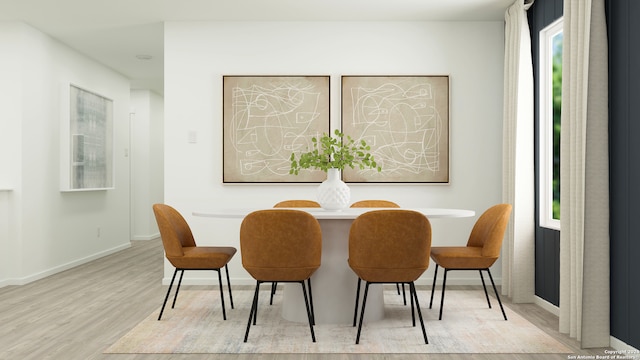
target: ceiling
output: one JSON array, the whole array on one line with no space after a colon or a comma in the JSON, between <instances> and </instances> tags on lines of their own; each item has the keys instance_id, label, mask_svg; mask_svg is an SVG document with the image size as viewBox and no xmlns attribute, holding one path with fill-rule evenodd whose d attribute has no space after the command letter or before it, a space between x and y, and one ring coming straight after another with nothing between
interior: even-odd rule
<instances>
[{"instance_id":1,"label":"ceiling","mask_svg":"<svg viewBox=\"0 0 640 360\"><path fill-rule=\"evenodd\" d=\"M168 21L393 21L499 21L503 19L505 10L515 0L108 0L0 0L0 21L20 21L28 24L131 79L132 89L149 89L163 95L163 22ZM139 60L138 56L152 58Z\"/></svg>"}]
</instances>

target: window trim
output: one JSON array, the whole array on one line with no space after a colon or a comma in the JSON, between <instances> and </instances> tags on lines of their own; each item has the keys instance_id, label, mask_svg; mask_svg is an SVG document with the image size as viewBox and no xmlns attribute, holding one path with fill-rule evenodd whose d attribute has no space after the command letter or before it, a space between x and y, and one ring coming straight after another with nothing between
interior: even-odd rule
<instances>
[{"instance_id":1,"label":"window trim","mask_svg":"<svg viewBox=\"0 0 640 360\"><path fill-rule=\"evenodd\" d=\"M553 218L553 104L553 82L552 78L553 68L553 37L563 30L563 17L561 17L540 31L539 37L539 146L539 226L541 227L560 230L560 220Z\"/></svg>"}]
</instances>

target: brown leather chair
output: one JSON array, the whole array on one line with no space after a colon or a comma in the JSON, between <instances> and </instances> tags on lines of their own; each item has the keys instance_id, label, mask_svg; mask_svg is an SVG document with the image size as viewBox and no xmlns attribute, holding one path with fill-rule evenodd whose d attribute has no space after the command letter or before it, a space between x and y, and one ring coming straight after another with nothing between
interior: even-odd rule
<instances>
[{"instance_id":1,"label":"brown leather chair","mask_svg":"<svg viewBox=\"0 0 640 360\"><path fill-rule=\"evenodd\" d=\"M160 321L177 273L180 272L180 277L173 300L172 308L174 308L185 270L212 270L218 273L219 284L223 316L226 321L226 315L221 274L220 268L225 267L231 307L234 308L228 269L228 263L237 251L234 247L197 246L190 228L188 224L179 212L169 205L161 204L154 204L153 209L160 232L166 257L175 268L173 276L164 300L158 319Z\"/></svg>"},{"instance_id":2,"label":"brown leather chair","mask_svg":"<svg viewBox=\"0 0 640 360\"><path fill-rule=\"evenodd\" d=\"M310 214L301 210L287 209L272 209L255 211L246 216L242 222L240 230L240 243L243 266L256 281L255 291L244 340L247 341L252 319L255 326L257 314L259 287L262 283L287 282L300 282L304 296L312 339L315 343L314 322L312 308L313 297L307 295L305 280L309 281L312 274L320 267L321 261L322 236L319 222Z\"/></svg>"},{"instance_id":3,"label":"brown leather chair","mask_svg":"<svg viewBox=\"0 0 640 360\"><path fill-rule=\"evenodd\" d=\"M317 202L312 200L298 199L294 199L290 200L286 200L279 202L274 205L274 208L319 208L322 206ZM277 282L273 282L271 288L270 304L273 304L273 299L276 292L277 286ZM309 284L309 291L311 294L311 287Z\"/></svg>"},{"instance_id":4,"label":"brown leather chair","mask_svg":"<svg viewBox=\"0 0 640 360\"><path fill-rule=\"evenodd\" d=\"M321 207L319 203L315 201L311 200L298 199L294 199L292 200L285 200L278 203L273 206L276 208L298 208L302 207L303 208L308 207L317 208Z\"/></svg>"},{"instance_id":5,"label":"brown leather chair","mask_svg":"<svg viewBox=\"0 0 640 360\"><path fill-rule=\"evenodd\" d=\"M380 200L375 199L371 200L361 200L353 203L350 207L353 208L400 208L400 205L394 202L387 200ZM406 294L404 284L402 287L402 293L404 305L406 305ZM400 285L396 283L396 287L398 295L401 295L400 289Z\"/></svg>"},{"instance_id":6,"label":"brown leather chair","mask_svg":"<svg viewBox=\"0 0 640 360\"><path fill-rule=\"evenodd\" d=\"M349 207L356 208L370 208L368 207L375 208L377 207L382 208L400 208L400 206L396 203L391 201L385 200L363 200L355 202Z\"/></svg>"},{"instance_id":7,"label":"brown leather chair","mask_svg":"<svg viewBox=\"0 0 640 360\"><path fill-rule=\"evenodd\" d=\"M359 341L364 317L369 285L374 284L394 283L409 284L411 302L413 326L415 326L414 303L418 313L425 343L428 344L426 332L414 283L424 272L428 268L431 243L431 225L427 218L421 213L410 210L373 210L357 217L351 225L349 237L349 253L348 264L358 277L358 282L353 327L357 319L361 280L366 281L356 340L357 345Z\"/></svg>"},{"instance_id":8,"label":"brown leather chair","mask_svg":"<svg viewBox=\"0 0 640 360\"><path fill-rule=\"evenodd\" d=\"M430 256L436 264L429 308L432 308L438 266L445 269L443 281L439 317L440 321L442 317L446 280L448 271L455 270L475 270L479 271L488 305L491 306L482 271L487 271L505 320L507 318L489 268L493 265L499 257L504 234L509 221L512 208L511 204L498 204L486 210L476 222L470 234L466 246L448 247L432 247Z\"/></svg>"}]
</instances>

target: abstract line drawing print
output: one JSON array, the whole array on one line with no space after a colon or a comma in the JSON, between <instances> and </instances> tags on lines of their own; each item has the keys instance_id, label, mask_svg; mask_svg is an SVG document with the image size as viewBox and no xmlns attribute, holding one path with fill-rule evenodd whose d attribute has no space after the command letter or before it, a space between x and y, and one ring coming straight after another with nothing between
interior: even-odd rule
<instances>
[{"instance_id":1,"label":"abstract line drawing print","mask_svg":"<svg viewBox=\"0 0 640 360\"><path fill-rule=\"evenodd\" d=\"M343 132L358 140L365 140L371 147L375 159L382 167L382 173L368 169L346 169L343 175L346 182L448 182L448 76L410 77L344 77L343 79Z\"/></svg>"},{"instance_id":2,"label":"abstract line drawing print","mask_svg":"<svg viewBox=\"0 0 640 360\"><path fill-rule=\"evenodd\" d=\"M329 78L324 76L292 77L273 77L269 76L249 77L224 77L224 182L313 182L322 181L323 173L309 171L297 176L289 175L291 152L312 148L311 138L329 130Z\"/></svg>"}]
</instances>

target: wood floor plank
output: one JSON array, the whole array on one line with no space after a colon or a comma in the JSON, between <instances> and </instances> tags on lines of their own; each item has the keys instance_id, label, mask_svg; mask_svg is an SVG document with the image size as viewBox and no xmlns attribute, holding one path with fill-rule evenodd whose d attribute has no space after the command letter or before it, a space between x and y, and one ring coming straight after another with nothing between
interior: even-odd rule
<instances>
[{"instance_id":1,"label":"wood floor plank","mask_svg":"<svg viewBox=\"0 0 640 360\"><path fill-rule=\"evenodd\" d=\"M294 360L405 360L424 359L425 355L375 354L357 355L337 354L197 354L189 355L181 354L160 356L152 354L102 354L104 350L160 306L167 287L160 284L163 274L163 252L160 240L132 241L132 247L111 255L23 286L8 286L0 289L0 360L27 359L66 359L149 360L153 359L172 360L214 359L219 360L270 360L275 359ZM604 349L583 350L575 340L557 332L558 318L533 304L510 304L509 299L502 299L509 307L567 346L578 355L604 355ZM444 360L508 360L567 359L566 354L429 354L429 359Z\"/></svg>"}]
</instances>

